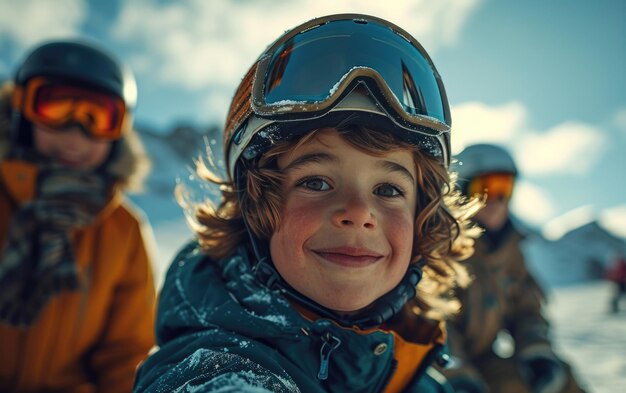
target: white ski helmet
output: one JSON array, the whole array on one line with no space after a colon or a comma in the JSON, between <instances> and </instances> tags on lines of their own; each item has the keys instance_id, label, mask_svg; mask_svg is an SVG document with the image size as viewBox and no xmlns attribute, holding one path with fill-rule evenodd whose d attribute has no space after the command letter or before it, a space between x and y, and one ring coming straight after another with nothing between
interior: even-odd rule
<instances>
[{"instance_id":1,"label":"white ski helmet","mask_svg":"<svg viewBox=\"0 0 626 393\"><path fill-rule=\"evenodd\" d=\"M513 159L509 152L503 147L491 144L476 144L467 147L455 157L457 161L452 165L451 169L458 173L458 182L463 190L472 179L478 176L488 173L510 173L517 177L518 171Z\"/></svg>"}]
</instances>

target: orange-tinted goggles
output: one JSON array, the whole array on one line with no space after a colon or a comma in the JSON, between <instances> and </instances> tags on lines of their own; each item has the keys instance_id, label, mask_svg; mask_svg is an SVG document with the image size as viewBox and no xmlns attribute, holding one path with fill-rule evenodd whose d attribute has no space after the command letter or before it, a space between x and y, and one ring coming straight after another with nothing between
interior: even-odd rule
<instances>
[{"instance_id":1,"label":"orange-tinted goggles","mask_svg":"<svg viewBox=\"0 0 626 393\"><path fill-rule=\"evenodd\" d=\"M115 140L121 137L125 113L125 105L122 99L109 93L63 82L55 81L44 77L40 77L29 80L24 89L16 91L14 98L14 106L22 111L23 116L31 122L55 129L72 124L80 124L94 139Z\"/></svg>"},{"instance_id":2,"label":"orange-tinted goggles","mask_svg":"<svg viewBox=\"0 0 626 393\"><path fill-rule=\"evenodd\" d=\"M477 177L471 180L468 186L468 195L472 196L477 194L482 195L486 195L488 200L509 199L512 195L515 178L514 174L506 173L489 173Z\"/></svg>"}]
</instances>

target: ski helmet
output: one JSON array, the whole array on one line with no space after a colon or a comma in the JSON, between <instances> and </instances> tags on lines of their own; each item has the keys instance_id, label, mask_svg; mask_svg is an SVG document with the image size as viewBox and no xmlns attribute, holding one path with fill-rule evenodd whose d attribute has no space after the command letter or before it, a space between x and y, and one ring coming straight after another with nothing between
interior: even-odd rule
<instances>
[{"instance_id":1,"label":"ski helmet","mask_svg":"<svg viewBox=\"0 0 626 393\"><path fill-rule=\"evenodd\" d=\"M240 191L245 187L246 168L254 164L253 160L271 148L274 142L294 139L314 129L337 126L362 126L390 133L417 147L447 168L450 162L450 111L443 83L428 54L415 38L394 24L376 17L358 14L337 14L314 19L287 31L263 52L244 77L237 89L231 104L224 129L224 149L228 174ZM273 265L266 242L258 238L248 226L247 231L256 257L255 272L258 279L269 287L282 290L320 315L329 316L342 325L368 327L377 326L398 312L409 298L413 297L422 274L420 264L412 264L398 286L377 301L363 313L346 317L337 314L299 293L284 281Z\"/></svg>"},{"instance_id":2,"label":"ski helmet","mask_svg":"<svg viewBox=\"0 0 626 393\"><path fill-rule=\"evenodd\" d=\"M274 141L290 139L316 128L340 124L366 126L391 132L406 141L419 147L447 167L450 160L450 110L442 81L428 54L412 36L398 26L376 17L358 14L339 14L314 19L288 31L274 42L258 59L241 82L233 99L224 129L226 161L231 178L235 179L236 166L243 161L250 160L267 150Z\"/></svg>"},{"instance_id":3,"label":"ski helmet","mask_svg":"<svg viewBox=\"0 0 626 393\"><path fill-rule=\"evenodd\" d=\"M137 89L135 79L130 69L120 62L110 53L92 43L76 41L51 41L37 47L29 53L19 67L15 75L14 81L16 88L13 99L14 114L12 131L14 135L14 141L20 144L30 140L30 123L24 118L21 107L23 97L22 90L34 77L45 77L63 80L73 83L93 87L113 95L121 99L124 107L122 123L125 130L131 126L130 115L136 104L137 96Z\"/></svg>"},{"instance_id":4,"label":"ski helmet","mask_svg":"<svg viewBox=\"0 0 626 393\"><path fill-rule=\"evenodd\" d=\"M503 147L491 144L476 144L467 147L460 153L456 157L456 161L452 166L452 170L458 173L458 182L462 189L464 190L472 179L487 173L508 173L517 176L518 172L517 168L513 159L509 152Z\"/></svg>"}]
</instances>

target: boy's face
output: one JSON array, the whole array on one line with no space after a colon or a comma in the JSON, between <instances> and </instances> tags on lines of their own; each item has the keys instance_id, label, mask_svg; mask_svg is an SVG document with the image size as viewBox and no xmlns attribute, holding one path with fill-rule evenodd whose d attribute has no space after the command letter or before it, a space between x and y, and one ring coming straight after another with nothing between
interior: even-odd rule
<instances>
[{"instance_id":1,"label":"boy's face","mask_svg":"<svg viewBox=\"0 0 626 393\"><path fill-rule=\"evenodd\" d=\"M57 162L70 167L84 169L94 169L104 163L110 152L112 142L92 139L85 135L77 126L73 126L61 131L48 128L43 126L33 125L33 137L36 150L41 154Z\"/></svg>"},{"instance_id":2,"label":"boy's face","mask_svg":"<svg viewBox=\"0 0 626 393\"><path fill-rule=\"evenodd\" d=\"M334 129L324 129L314 138L290 152L279 157L278 165L285 175L282 191L285 203L280 226L271 237L270 248L272 259L281 276L296 290L325 307L341 312L352 312L364 308L396 286L407 271L412 252L416 206L416 171L412 153L408 150L399 150L377 157L356 149L343 140Z\"/></svg>"}]
</instances>

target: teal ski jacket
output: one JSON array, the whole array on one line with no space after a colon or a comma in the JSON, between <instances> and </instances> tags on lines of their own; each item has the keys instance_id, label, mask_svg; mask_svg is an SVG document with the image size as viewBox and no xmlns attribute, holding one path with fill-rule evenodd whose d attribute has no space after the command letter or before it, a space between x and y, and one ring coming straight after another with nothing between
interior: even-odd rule
<instances>
[{"instance_id":1,"label":"teal ski jacket","mask_svg":"<svg viewBox=\"0 0 626 393\"><path fill-rule=\"evenodd\" d=\"M308 320L280 292L272 291L255 279L250 262L243 247L234 255L218 262L211 261L196 243L190 243L177 255L170 268L160 295L156 327L158 349L138 369L134 392L383 392L396 368L393 335L387 331L374 329L365 333L342 327L327 319ZM441 345L433 343L405 392L448 392L426 369L441 351Z\"/></svg>"}]
</instances>

